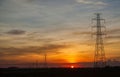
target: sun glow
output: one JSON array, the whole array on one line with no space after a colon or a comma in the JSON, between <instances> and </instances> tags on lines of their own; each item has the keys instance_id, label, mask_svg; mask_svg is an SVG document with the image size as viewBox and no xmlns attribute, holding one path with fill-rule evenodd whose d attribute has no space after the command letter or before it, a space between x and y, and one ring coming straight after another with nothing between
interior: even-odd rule
<instances>
[{"instance_id":1,"label":"sun glow","mask_svg":"<svg viewBox=\"0 0 120 77\"><path fill-rule=\"evenodd\" d=\"M71 67L70 65L70 68L74 68L73 64Z\"/></svg>"}]
</instances>

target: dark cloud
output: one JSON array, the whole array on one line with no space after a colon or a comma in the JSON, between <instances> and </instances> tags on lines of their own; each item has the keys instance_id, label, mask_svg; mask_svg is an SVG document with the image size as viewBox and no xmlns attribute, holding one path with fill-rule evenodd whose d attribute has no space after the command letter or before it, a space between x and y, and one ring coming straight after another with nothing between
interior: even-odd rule
<instances>
[{"instance_id":1,"label":"dark cloud","mask_svg":"<svg viewBox=\"0 0 120 77\"><path fill-rule=\"evenodd\" d=\"M38 32L34 32L27 34L27 36L28 38L25 39L30 40L37 41L48 42L56 41L52 38L47 38L43 37L46 35L44 33ZM43 34L44 34L44 35L43 36ZM37 36L39 37L36 37Z\"/></svg>"},{"instance_id":2,"label":"dark cloud","mask_svg":"<svg viewBox=\"0 0 120 77\"><path fill-rule=\"evenodd\" d=\"M107 36L106 38L112 39L113 38L120 39L120 36Z\"/></svg>"},{"instance_id":3,"label":"dark cloud","mask_svg":"<svg viewBox=\"0 0 120 77\"><path fill-rule=\"evenodd\" d=\"M1 37L3 35L1 34L0 34Z\"/></svg>"},{"instance_id":4,"label":"dark cloud","mask_svg":"<svg viewBox=\"0 0 120 77\"><path fill-rule=\"evenodd\" d=\"M95 34L95 32L86 31L82 32L78 31L72 32L73 35L79 35L84 34L82 35L87 34ZM120 29L118 28L119 29L114 29L107 31L107 34L119 34L120 33ZM118 37L119 39L120 36L113 36L113 38L116 37L117 38ZM112 38L112 36L108 36L111 38Z\"/></svg>"},{"instance_id":5,"label":"dark cloud","mask_svg":"<svg viewBox=\"0 0 120 77\"><path fill-rule=\"evenodd\" d=\"M5 33L13 35L18 35L25 34L26 31L17 29L13 30L11 30Z\"/></svg>"},{"instance_id":6,"label":"dark cloud","mask_svg":"<svg viewBox=\"0 0 120 77\"><path fill-rule=\"evenodd\" d=\"M88 34L93 34L90 32L85 31L87 32L74 32L71 34L76 35L81 35L82 34L83 35Z\"/></svg>"},{"instance_id":7,"label":"dark cloud","mask_svg":"<svg viewBox=\"0 0 120 77\"><path fill-rule=\"evenodd\" d=\"M33 46L18 48L13 47L5 48L1 47L0 50L0 55L1 57L12 56L17 56L29 54L43 54L44 52L51 53L59 53L59 51L60 49L68 47L69 46L63 45L59 45L55 44L57 45L53 44L47 44L40 47L41 46Z\"/></svg>"},{"instance_id":8,"label":"dark cloud","mask_svg":"<svg viewBox=\"0 0 120 77\"><path fill-rule=\"evenodd\" d=\"M107 31L107 33L120 33L120 29L118 28L119 29L115 29Z\"/></svg>"}]
</instances>

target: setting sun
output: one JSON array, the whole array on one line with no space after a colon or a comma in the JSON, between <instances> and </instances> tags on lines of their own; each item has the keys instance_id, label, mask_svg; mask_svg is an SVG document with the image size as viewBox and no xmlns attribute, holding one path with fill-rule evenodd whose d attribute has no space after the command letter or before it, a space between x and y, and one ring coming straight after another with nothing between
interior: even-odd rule
<instances>
[{"instance_id":1,"label":"setting sun","mask_svg":"<svg viewBox=\"0 0 120 77\"><path fill-rule=\"evenodd\" d=\"M73 64L70 68L74 68Z\"/></svg>"}]
</instances>

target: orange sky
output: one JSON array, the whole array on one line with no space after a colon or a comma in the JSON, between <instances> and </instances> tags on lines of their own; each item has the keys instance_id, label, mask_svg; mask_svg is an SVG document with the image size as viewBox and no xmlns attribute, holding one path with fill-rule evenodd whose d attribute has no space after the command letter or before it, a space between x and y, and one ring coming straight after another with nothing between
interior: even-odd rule
<instances>
[{"instance_id":1,"label":"orange sky","mask_svg":"<svg viewBox=\"0 0 120 77\"><path fill-rule=\"evenodd\" d=\"M16 63L33 62L38 61L41 63L45 62L44 61L44 54L46 51L47 55L47 62L52 63L66 63L87 62L93 62L94 58L95 37L91 38L91 32L92 34L91 28L94 24L91 23L91 19L95 17L94 13L98 12L102 12L101 18L105 18L106 20L105 27L106 25L107 32L106 30L107 35L104 40L105 52L107 60L109 59L114 60L120 61L120 29L120 21L119 23L120 17L119 13L120 15L119 7L120 2L119 0L108 2L110 1L104 0L46 0L48 1L40 0L7 0L3 1L4 0L0 1L0 54L0 62L2 62L2 64L12 63Z\"/></svg>"}]
</instances>

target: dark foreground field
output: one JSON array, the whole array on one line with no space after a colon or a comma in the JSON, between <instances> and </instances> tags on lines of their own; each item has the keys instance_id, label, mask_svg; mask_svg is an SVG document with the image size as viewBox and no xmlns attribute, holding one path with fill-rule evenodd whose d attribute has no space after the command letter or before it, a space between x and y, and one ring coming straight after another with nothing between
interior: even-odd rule
<instances>
[{"instance_id":1,"label":"dark foreground field","mask_svg":"<svg viewBox=\"0 0 120 77\"><path fill-rule=\"evenodd\" d=\"M111 67L113 68L95 68L97 69L93 68L76 68L72 69L68 68L51 68L41 69L43 68L39 69L24 69L20 68L22 69L18 68L20 69L16 68L5 68L7 69L3 68L5 69L1 68L0 71L0 77L120 77L120 68L118 67L113 67L115 68Z\"/></svg>"}]
</instances>

